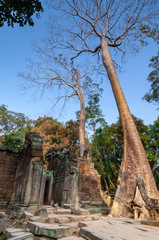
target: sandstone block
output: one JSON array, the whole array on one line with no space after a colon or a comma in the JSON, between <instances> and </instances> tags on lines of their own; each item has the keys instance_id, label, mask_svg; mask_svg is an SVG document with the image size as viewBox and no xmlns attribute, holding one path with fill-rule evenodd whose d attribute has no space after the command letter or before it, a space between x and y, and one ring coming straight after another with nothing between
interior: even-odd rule
<instances>
[{"instance_id":1,"label":"sandstone block","mask_svg":"<svg viewBox=\"0 0 159 240\"><path fill-rule=\"evenodd\" d=\"M27 226L33 234L37 235L44 236L57 239L60 238L64 237L71 236L73 232L73 228L70 226L65 226L55 225L44 223L37 223L29 222L28 221Z\"/></svg>"},{"instance_id":2,"label":"sandstone block","mask_svg":"<svg viewBox=\"0 0 159 240\"><path fill-rule=\"evenodd\" d=\"M37 209L35 212L35 216L39 216L48 217L47 209L45 208L41 208L43 209Z\"/></svg>"}]
</instances>

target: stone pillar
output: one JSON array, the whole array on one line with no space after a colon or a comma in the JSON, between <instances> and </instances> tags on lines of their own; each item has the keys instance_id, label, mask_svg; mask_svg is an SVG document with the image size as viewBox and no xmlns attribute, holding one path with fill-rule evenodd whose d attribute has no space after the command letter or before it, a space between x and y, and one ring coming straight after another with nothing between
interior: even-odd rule
<instances>
[{"instance_id":1,"label":"stone pillar","mask_svg":"<svg viewBox=\"0 0 159 240\"><path fill-rule=\"evenodd\" d=\"M27 205L29 204L31 196L32 186L33 169L33 167L32 162L30 162L27 176L26 185L24 197L24 204Z\"/></svg>"},{"instance_id":2,"label":"stone pillar","mask_svg":"<svg viewBox=\"0 0 159 240\"><path fill-rule=\"evenodd\" d=\"M32 174L33 174L32 178L32 182L31 186L32 188L31 193L30 204L38 204L39 198L40 189L41 185L42 175L43 168L40 161L34 161L34 159L32 159L33 170Z\"/></svg>"}]
</instances>

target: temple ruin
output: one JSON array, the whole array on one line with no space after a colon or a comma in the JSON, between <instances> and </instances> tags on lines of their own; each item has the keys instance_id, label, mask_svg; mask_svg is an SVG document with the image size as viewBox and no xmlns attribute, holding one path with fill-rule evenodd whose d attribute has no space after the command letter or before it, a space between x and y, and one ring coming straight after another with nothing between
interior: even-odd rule
<instances>
[{"instance_id":1,"label":"temple ruin","mask_svg":"<svg viewBox=\"0 0 159 240\"><path fill-rule=\"evenodd\" d=\"M2 209L7 207L12 208L27 208L40 207L44 205L52 205L56 203L60 206L68 205L73 208L81 207L96 211L107 211L107 209L102 193L101 189L100 176L94 168L94 166L88 153L82 158L77 157L75 153L70 150L65 148L60 150L50 149L46 157L48 164L45 170L43 166L43 139L35 133L27 133L24 145L20 149L15 148L1 147L0 152L0 208Z\"/></svg>"}]
</instances>

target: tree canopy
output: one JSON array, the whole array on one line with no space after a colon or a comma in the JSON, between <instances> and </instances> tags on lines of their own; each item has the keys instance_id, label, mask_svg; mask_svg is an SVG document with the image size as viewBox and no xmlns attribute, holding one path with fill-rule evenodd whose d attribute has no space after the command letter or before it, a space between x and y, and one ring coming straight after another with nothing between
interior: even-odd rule
<instances>
[{"instance_id":1,"label":"tree canopy","mask_svg":"<svg viewBox=\"0 0 159 240\"><path fill-rule=\"evenodd\" d=\"M3 141L2 144L6 146L14 146L18 147L22 145L23 144L26 132L30 131L32 127L32 120L29 119L25 114L21 113L19 113L9 110L7 106L3 104L0 107L0 135L2 136L1 139Z\"/></svg>"},{"instance_id":2,"label":"tree canopy","mask_svg":"<svg viewBox=\"0 0 159 240\"><path fill-rule=\"evenodd\" d=\"M159 106L159 53L158 51L157 56L152 57L150 60L149 68L150 66L153 69L148 76L147 80L150 82L151 86L150 91L145 94L144 98L146 101L151 103L151 102Z\"/></svg>"},{"instance_id":3,"label":"tree canopy","mask_svg":"<svg viewBox=\"0 0 159 240\"><path fill-rule=\"evenodd\" d=\"M0 0L0 26L1 28L4 24L6 22L8 26L14 27L15 24L17 24L21 27L22 27L27 24L30 26L33 26L34 24L33 18L32 18L35 13L38 18L40 12L44 11L43 10L41 3L39 0Z\"/></svg>"},{"instance_id":4,"label":"tree canopy","mask_svg":"<svg viewBox=\"0 0 159 240\"><path fill-rule=\"evenodd\" d=\"M118 177L124 149L123 132L121 122L119 119L117 122L110 125L106 124L102 129L101 127L96 130L96 134L93 137L91 150L92 154L93 160L97 169L101 176L102 185L103 189L109 192L114 191L117 186L117 181ZM159 168L158 164L159 162L159 118L152 124L146 126L141 119L134 117L135 122L141 139L144 147L156 181L158 187L159 189L159 174L158 176Z\"/></svg>"}]
</instances>

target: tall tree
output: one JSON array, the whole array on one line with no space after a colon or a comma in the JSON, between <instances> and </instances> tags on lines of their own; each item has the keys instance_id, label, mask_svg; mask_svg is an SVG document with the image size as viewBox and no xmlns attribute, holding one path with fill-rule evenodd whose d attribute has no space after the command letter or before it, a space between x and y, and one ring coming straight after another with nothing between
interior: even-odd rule
<instances>
[{"instance_id":1,"label":"tall tree","mask_svg":"<svg viewBox=\"0 0 159 240\"><path fill-rule=\"evenodd\" d=\"M69 50L72 54L72 60L77 61L77 59L83 61L86 59L86 55L91 54L99 53L101 49L103 64L104 66L111 84L118 108L123 128L124 136L124 151L115 199L112 208L111 212L113 216L129 216L132 212L131 203L135 200L139 204L142 199L137 190L136 183L136 175L138 175L145 183L148 193L151 198L159 198L159 194L142 144L134 122L120 85L114 66L111 54L108 48L112 48L125 54L126 48L134 46L136 48L140 45L141 41L137 41L137 33L142 24L148 24L152 26L153 21L159 13L157 2L156 0L135 0L131 1L123 0L96 0L92 1L84 0L69 0L65 1L57 0L50 1L54 11L59 11L60 19L54 18L53 22L52 33L53 47L61 48L65 51ZM144 213L145 217L149 215L145 207Z\"/></svg>"},{"instance_id":2,"label":"tall tree","mask_svg":"<svg viewBox=\"0 0 159 240\"><path fill-rule=\"evenodd\" d=\"M117 122L110 125L110 126L106 124L104 128L98 128L95 135L92 140L92 156L95 163L95 167L99 170L99 172L102 176L102 180L103 188L109 192L112 190L114 191L117 186L117 180L122 159L124 149L123 132L122 125L119 119ZM156 141L158 132L157 121L155 121L154 125L146 126L141 119L137 118L133 116L139 135L147 155L156 180L157 166L158 158L157 151L156 147L158 146Z\"/></svg>"},{"instance_id":3,"label":"tall tree","mask_svg":"<svg viewBox=\"0 0 159 240\"><path fill-rule=\"evenodd\" d=\"M39 0L0 0L0 26L1 28L4 24L6 22L8 26L14 27L15 24L17 24L21 27L22 27L27 24L28 24L31 26L35 25L32 17L36 12L36 16L38 17L40 12L44 11L43 10L41 3Z\"/></svg>"},{"instance_id":4,"label":"tall tree","mask_svg":"<svg viewBox=\"0 0 159 240\"><path fill-rule=\"evenodd\" d=\"M83 156L84 152L86 148L85 139L85 102L84 95L88 94L89 91L91 91L91 85L90 87L86 84L88 80L87 74L89 74L91 70L89 70L83 73L81 71L79 72L78 68L73 66L71 61L60 54L56 56L52 53L52 49L49 44L49 48L42 48L37 46L40 57L41 62L35 63L31 62L31 73L20 73L19 76L23 78L26 84L26 88L34 87L41 88L43 93L46 89L54 90L54 98L55 102L54 107L60 100L64 100L64 105L71 98L75 98L79 100L80 104L80 121L79 130L80 152L80 156ZM58 96L55 95L58 93Z\"/></svg>"}]
</instances>

